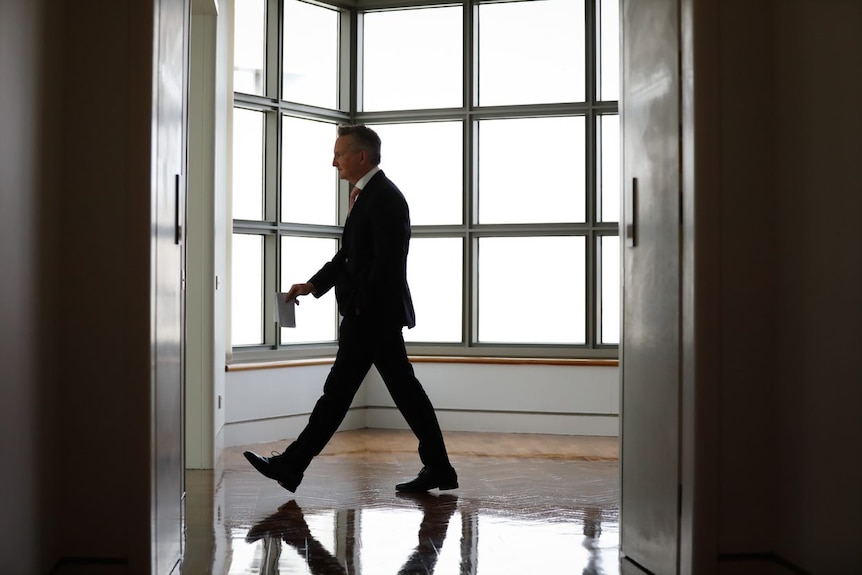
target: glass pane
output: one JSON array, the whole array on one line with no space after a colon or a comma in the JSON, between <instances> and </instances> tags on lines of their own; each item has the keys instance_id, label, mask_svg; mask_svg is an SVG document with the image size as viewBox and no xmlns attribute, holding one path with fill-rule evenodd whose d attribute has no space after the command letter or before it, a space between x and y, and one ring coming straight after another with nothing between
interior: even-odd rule
<instances>
[{"instance_id":1,"label":"glass pane","mask_svg":"<svg viewBox=\"0 0 862 575\"><path fill-rule=\"evenodd\" d=\"M585 101L585 10L583 0L546 0L541 2L531 1L482 4L478 10L479 79L478 83L479 105L484 106Z\"/></svg>"},{"instance_id":2,"label":"glass pane","mask_svg":"<svg viewBox=\"0 0 862 575\"><path fill-rule=\"evenodd\" d=\"M281 220L287 222L330 225L337 225L338 175L332 166L332 151L336 136L334 124L288 117L283 117L282 146L282 189Z\"/></svg>"},{"instance_id":3,"label":"glass pane","mask_svg":"<svg viewBox=\"0 0 862 575\"><path fill-rule=\"evenodd\" d=\"M413 238L410 243L410 251L408 259L408 281L416 312L417 324L415 328L404 331L404 340L414 342L462 342L463 241L459 238Z\"/></svg>"},{"instance_id":4,"label":"glass pane","mask_svg":"<svg viewBox=\"0 0 862 575\"><path fill-rule=\"evenodd\" d=\"M462 7L439 7L393 11L372 12L364 14L363 77L362 95L363 109L367 111L457 107L462 106Z\"/></svg>"},{"instance_id":5,"label":"glass pane","mask_svg":"<svg viewBox=\"0 0 862 575\"><path fill-rule=\"evenodd\" d=\"M619 93L620 60L619 49L620 40L619 33L619 6L620 0L600 0L600 20L598 28L600 36L600 68L599 99L604 100L619 100Z\"/></svg>"},{"instance_id":6,"label":"glass pane","mask_svg":"<svg viewBox=\"0 0 862 575\"><path fill-rule=\"evenodd\" d=\"M463 220L463 143L461 122L434 122L428 123L376 125L372 127L382 139L382 157L381 166L385 168L386 175L393 180L406 197L410 208L411 224L416 225L432 225L461 224ZM428 158L434 158L433 174L428 172Z\"/></svg>"},{"instance_id":7,"label":"glass pane","mask_svg":"<svg viewBox=\"0 0 862 575\"><path fill-rule=\"evenodd\" d=\"M281 291L287 292L292 284L305 282L334 256L338 248L337 240L327 238L283 237L281 244L282 248L281 259ZM302 297L296 309L296 328L280 328L282 344L292 343L336 341L337 309L333 288L318 300L311 295Z\"/></svg>"},{"instance_id":8,"label":"glass pane","mask_svg":"<svg viewBox=\"0 0 862 575\"><path fill-rule=\"evenodd\" d=\"M618 236L605 236L600 238L601 242L600 246L601 252L600 269L601 285L599 289L600 298L600 327L599 342L605 344L619 344L620 314L620 245Z\"/></svg>"},{"instance_id":9,"label":"glass pane","mask_svg":"<svg viewBox=\"0 0 862 575\"><path fill-rule=\"evenodd\" d=\"M283 59L283 99L290 101L334 109L337 107L338 87L339 21L339 13L335 10L321 7L297 0L286 0L284 4Z\"/></svg>"},{"instance_id":10,"label":"glass pane","mask_svg":"<svg viewBox=\"0 0 862 575\"><path fill-rule=\"evenodd\" d=\"M264 123L264 113L234 107L233 122L233 178L232 201L232 219L260 220L263 215Z\"/></svg>"},{"instance_id":11,"label":"glass pane","mask_svg":"<svg viewBox=\"0 0 862 575\"><path fill-rule=\"evenodd\" d=\"M264 76L266 27L265 23L266 17L265 0L243 0L234 4L234 91L260 95L264 95Z\"/></svg>"},{"instance_id":12,"label":"glass pane","mask_svg":"<svg viewBox=\"0 0 862 575\"><path fill-rule=\"evenodd\" d=\"M479 153L479 221L484 224L497 223L534 223L583 222L585 217L585 122L583 117L563 117L496 120L480 121L478 131Z\"/></svg>"},{"instance_id":13,"label":"glass pane","mask_svg":"<svg viewBox=\"0 0 862 575\"><path fill-rule=\"evenodd\" d=\"M232 234L231 284L231 345L263 344L263 300L263 237L254 235Z\"/></svg>"},{"instance_id":14,"label":"glass pane","mask_svg":"<svg viewBox=\"0 0 862 575\"><path fill-rule=\"evenodd\" d=\"M478 255L479 283L478 289L479 341L488 343L583 344L585 339L585 237L534 237L480 238ZM521 290L522 286L531 286L537 289Z\"/></svg>"},{"instance_id":15,"label":"glass pane","mask_svg":"<svg viewBox=\"0 0 862 575\"><path fill-rule=\"evenodd\" d=\"M619 115L605 115L599 117L600 158L599 183L599 220L605 222L618 222L620 214L621 180L620 165L621 159Z\"/></svg>"}]
</instances>

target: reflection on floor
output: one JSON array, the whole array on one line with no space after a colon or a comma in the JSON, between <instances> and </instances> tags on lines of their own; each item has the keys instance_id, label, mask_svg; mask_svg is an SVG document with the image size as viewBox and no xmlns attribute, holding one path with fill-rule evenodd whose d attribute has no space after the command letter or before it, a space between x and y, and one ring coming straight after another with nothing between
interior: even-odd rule
<instances>
[{"instance_id":1,"label":"reflection on floor","mask_svg":"<svg viewBox=\"0 0 862 575\"><path fill-rule=\"evenodd\" d=\"M253 471L239 455L243 448L232 448L223 459L223 470L187 472L187 534L183 574L321 574L389 575L415 573L494 575L546 573L619 574L619 494L615 439L496 434L445 434L453 463L459 472L460 489L422 495L396 495L393 484L412 477L420 467L410 433L369 431L342 433L311 466L295 495ZM476 447L484 445L489 455L480 455ZM269 446L253 446L267 455Z\"/></svg>"}]
</instances>

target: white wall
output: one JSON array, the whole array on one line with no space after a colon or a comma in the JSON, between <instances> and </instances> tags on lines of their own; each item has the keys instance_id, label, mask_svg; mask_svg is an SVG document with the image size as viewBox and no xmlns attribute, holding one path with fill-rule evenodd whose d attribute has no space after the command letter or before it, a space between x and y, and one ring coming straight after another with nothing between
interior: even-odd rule
<instances>
[{"instance_id":1,"label":"white wall","mask_svg":"<svg viewBox=\"0 0 862 575\"><path fill-rule=\"evenodd\" d=\"M215 89L217 17L213 3L194 2L191 29L189 96L189 152L185 256L187 280L186 289L185 396L185 466L190 469L212 468L214 461L213 439L214 435L214 377L216 368L214 362L214 312L215 274L214 270L215 180Z\"/></svg>"},{"instance_id":2,"label":"white wall","mask_svg":"<svg viewBox=\"0 0 862 575\"><path fill-rule=\"evenodd\" d=\"M776 394L774 372L775 230L774 206L777 199L772 170L773 140L773 98L772 76L763 72L773 68L771 9L769 2L720 1L720 124L716 138L721 150L719 216L722 231L718 278L719 322L718 352L720 356L718 402L721 421L718 460L718 554L773 551L773 502L770 496L777 478L774 472L774 402ZM739 522L740 509L746 509L746 521Z\"/></svg>"},{"instance_id":3,"label":"white wall","mask_svg":"<svg viewBox=\"0 0 862 575\"><path fill-rule=\"evenodd\" d=\"M0 525L0 566L11 575L67 571L57 565L63 561L86 571L81 561L118 558L128 563L100 566L103 573L148 573L151 562L151 426L150 187L152 119L153 3L100 0L73 4L20 0L4 0L0 5L0 213L0 421L0 456L3 460L0 483L8 492Z\"/></svg>"},{"instance_id":4,"label":"white wall","mask_svg":"<svg viewBox=\"0 0 862 575\"><path fill-rule=\"evenodd\" d=\"M212 402L214 435L213 450L216 463L224 445L225 405L224 399L226 383L224 364L229 352L227 310L227 293L228 267L227 260L230 220L228 208L229 186L232 179L230 156L230 143L232 139L231 109L233 101L233 53L232 0L219 0L216 33L215 96L215 109L214 214L213 240L214 246L214 279L213 340L213 388Z\"/></svg>"},{"instance_id":5,"label":"white wall","mask_svg":"<svg viewBox=\"0 0 862 575\"><path fill-rule=\"evenodd\" d=\"M616 436L618 432L619 385L617 368L598 366L554 366L424 363L414 362L414 369L436 409L441 426L445 430ZM230 446L296 437L322 390L329 365L231 372L227 373L225 444ZM342 429L373 428L407 429L403 419L394 406L379 375L373 368L358 393L350 413Z\"/></svg>"},{"instance_id":6,"label":"white wall","mask_svg":"<svg viewBox=\"0 0 862 575\"><path fill-rule=\"evenodd\" d=\"M228 155L230 137L229 122L232 99L231 44L230 13L232 1L196 0L192 3L190 94L189 159L186 257L187 276L186 299L186 468L214 468L224 445L224 425L225 363L227 355L227 292L228 190L230 178Z\"/></svg>"},{"instance_id":7,"label":"white wall","mask_svg":"<svg viewBox=\"0 0 862 575\"><path fill-rule=\"evenodd\" d=\"M224 445L231 446L270 441L296 437L305 425L308 416L321 393L324 381L329 370L329 365L318 365L273 369L262 369L246 371L235 371L226 373ZM341 429L359 429L367 427L363 408L366 402L366 386L362 385Z\"/></svg>"},{"instance_id":8,"label":"white wall","mask_svg":"<svg viewBox=\"0 0 862 575\"><path fill-rule=\"evenodd\" d=\"M0 523L0 561L4 571L14 575L44 572L50 565L53 549L43 549L39 524L40 506L39 440L46 421L40 418L39 339L43 334L40 328L39 244L36 225L43 193L39 172L43 144L40 117L42 54L40 47L44 36L41 28L42 2L0 2L0 102L0 212L0 311L0 380L2 387L0 406L0 456L4 462L0 469L0 484L7 493Z\"/></svg>"},{"instance_id":9,"label":"white wall","mask_svg":"<svg viewBox=\"0 0 862 575\"><path fill-rule=\"evenodd\" d=\"M801 570L820 575L862 573L862 531L858 519L862 510L862 464L858 455L862 441L862 362L858 361L862 342L862 224L862 173L859 168L862 152L862 46L857 37L862 24L862 3L848 0L782 0L776 1L720 0L719 17L705 33L716 33L720 44L720 67L703 73L718 73L720 194L720 333L718 381L717 473L716 488L718 574L763 574L764 562L745 558L775 556ZM773 572L786 572L773 562Z\"/></svg>"},{"instance_id":10,"label":"white wall","mask_svg":"<svg viewBox=\"0 0 862 575\"><path fill-rule=\"evenodd\" d=\"M851 0L790 0L774 2L775 80L775 145L774 164L778 252L776 277L775 378L778 417L776 422L777 552L818 575L862 573L862 489L862 363L859 358L862 347L862 168L862 43L858 38L862 23L862 2Z\"/></svg>"},{"instance_id":11,"label":"white wall","mask_svg":"<svg viewBox=\"0 0 862 575\"><path fill-rule=\"evenodd\" d=\"M444 430L613 436L618 435L619 391L618 371L617 367L585 366L551 366L471 364L416 363L413 368L432 400ZM406 425L391 399L378 373L373 370L369 375L367 397L369 427L407 429Z\"/></svg>"}]
</instances>

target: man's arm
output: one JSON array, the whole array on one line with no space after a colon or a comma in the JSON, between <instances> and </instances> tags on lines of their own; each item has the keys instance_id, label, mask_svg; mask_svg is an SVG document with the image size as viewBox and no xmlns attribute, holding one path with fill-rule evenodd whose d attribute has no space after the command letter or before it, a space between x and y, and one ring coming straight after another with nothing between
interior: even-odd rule
<instances>
[{"instance_id":1,"label":"man's arm","mask_svg":"<svg viewBox=\"0 0 862 575\"><path fill-rule=\"evenodd\" d=\"M304 295L313 294L317 299L330 290L334 285L336 280L344 270L345 263L345 258L342 248L335 255L332 260L326 263L311 279L304 283L293 284L288 292L286 298L289 299Z\"/></svg>"}]
</instances>

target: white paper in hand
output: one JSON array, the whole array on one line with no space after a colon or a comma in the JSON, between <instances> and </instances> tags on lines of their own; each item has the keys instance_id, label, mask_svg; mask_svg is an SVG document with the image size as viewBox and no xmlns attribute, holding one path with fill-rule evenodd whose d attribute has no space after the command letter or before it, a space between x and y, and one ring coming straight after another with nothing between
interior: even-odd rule
<instances>
[{"instance_id":1,"label":"white paper in hand","mask_svg":"<svg viewBox=\"0 0 862 575\"><path fill-rule=\"evenodd\" d=\"M276 304L276 318L281 328L295 328L296 326L295 313L296 299L286 300L287 292L279 292L275 294Z\"/></svg>"}]
</instances>

